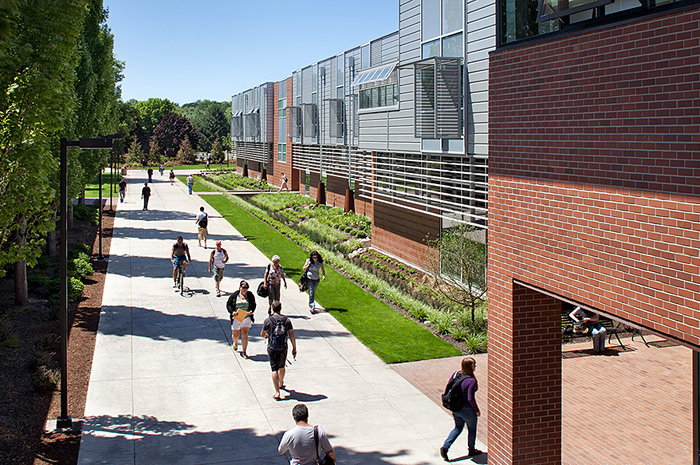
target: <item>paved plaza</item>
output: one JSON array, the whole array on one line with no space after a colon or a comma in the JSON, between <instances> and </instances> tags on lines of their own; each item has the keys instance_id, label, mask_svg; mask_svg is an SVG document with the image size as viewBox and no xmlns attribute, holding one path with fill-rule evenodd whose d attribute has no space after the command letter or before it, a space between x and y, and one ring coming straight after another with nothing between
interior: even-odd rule
<instances>
[{"instance_id":1,"label":"paved plaza","mask_svg":"<svg viewBox=\"0 0 700 465\"><path fill-rule=\"evenodd\" d=\"M162 464L288 464L288 459L276 452L283 433L294 426L290 410L299 401L308 404L311 423L321 424L328 433L341 464L443 464L437 450L454 424L450 415L366 348L329 314L309 314L306 297L291 282L288 290L282 290L283 313L292 319L298 341L298 356L288 368L285 381L289 391L283 401L275 401L265 343L259 335L266 312L265 302L259 304L246 360L233 351L226 302L229 293L237 290L239 279L247 279L254 290L262 278L268 260L226 221L178 182L171 186L166 177L155 174L149 210L143 212L140 192L146 177L145 171L130 171L126 202L120 205L116 214L102 309L85 412L79 464L157 465ZM210 250L197 247L195 215L203 204L210 214L208 246L221 239L230 256L222 286L224 296L216 298L213 279L206 271ZM185 283L193 293L182 297L172 289L170 249L178 234L189 244L193 259ZM450 450L453 457L466 456L466 432ZM484 454L477 463L487 462Z\"/></svg>"}]
</instances>

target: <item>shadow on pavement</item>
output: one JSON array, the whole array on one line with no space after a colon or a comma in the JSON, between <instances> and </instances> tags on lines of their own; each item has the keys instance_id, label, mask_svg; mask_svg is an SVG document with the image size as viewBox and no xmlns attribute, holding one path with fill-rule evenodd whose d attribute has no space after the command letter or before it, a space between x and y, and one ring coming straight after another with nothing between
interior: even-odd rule
<instances>
[{"instance_id":1,"label":"shadow on pavement","mask_svg":"<svg viewBox=\"0 0 700 465\"><path fill-rule=\"evenodd\" d=\"M238 463L273 464L279 465L289 463L289 453L282 457L277 450L283 431L273 434L260 435L250 428L232 429L221 431L200 431L206 428L179 421L163 421L151 416L133 417L129 415L106 416L85 417L83 428L80 463L128 463L168 464L215 463L227 464ZM403 450L393 453L378 451L360 452L335 443L332 432L328 432L339 463L357 465L388 465L396 462L388 458L403 457L408 452ZM289 429L294 427L290 408ZM414 465L427 465L432 462L418 462Z\"/></svg>"}]
</instances>

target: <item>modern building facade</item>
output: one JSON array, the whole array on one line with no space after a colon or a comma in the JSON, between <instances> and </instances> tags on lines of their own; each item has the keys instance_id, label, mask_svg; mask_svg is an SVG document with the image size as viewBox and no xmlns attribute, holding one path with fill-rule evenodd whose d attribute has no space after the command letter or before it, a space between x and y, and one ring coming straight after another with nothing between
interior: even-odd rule
<instances>
[{"instance_id":1,"label":"modern building facade","mask_svg":"<svg viewBox=\"0 0 700 465\"><path fill-rule=\"evenodd\" d=\"M242 128L247 118L255 118L260 107L260 120L264 120L262 106L250 95L270 89L269 83L233 96L232 134L241 168L247 164L251 177L259 174L264 166L269 181L279 186L281 173L287 174L293 189L321 199L325 203L338 206L354 204L354 210L373 219L373 246L391 255L417 265L423 262L428 251L427 240L438 238L442 230L460 223L470 224L481 233L476 236L485 241L487 227L488 145L488 53L495 48L495 5L493 0L401 0L399 6L399 30L294 71L289 77L272 85L276 101L267 132L250 135ZM268 143L270 151L258 145Z\"/></svg>"},{"instance_id":2,"label":"modern building facade","mask_svg":"<svg viewBox=\"0 0 700 465\"><path fill-rule=\"evenodd\" d=\"M561 368L561 306L576 304L692 348L694 369L687 379L694 384L694 445L694 463L698 465L700 312L700 3L694 2L609 0L576 2L501 0L498 6L498 48L490 55L489 104L489 464L561 464L562 419ZM581 398L595 409L595 393ZM611 382L625 383L612 375Z\"/></svg>"}]
</instances>

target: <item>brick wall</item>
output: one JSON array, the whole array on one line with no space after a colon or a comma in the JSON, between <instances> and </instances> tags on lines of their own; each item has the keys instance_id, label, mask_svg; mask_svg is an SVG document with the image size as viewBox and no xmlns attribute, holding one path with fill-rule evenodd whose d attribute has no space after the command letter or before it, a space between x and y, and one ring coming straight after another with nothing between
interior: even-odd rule
<instances>
[{"instance_id":1,"label":"brick wall","mask_svg":"<svg viewBox=\"0 0 700 465\"><path fill-rule=\"evenodd\" d=\"M521 311L514 301L513 278L699 346L700 340L700 52L700 12L697 8L577 35L493 52L490 57L489 110L489 323L490 381L495 383L489 393L491 437L489 463L551 463L516 459L515 452L530 445L520 435L519 419L543 415L532 410L517 411L521 402L508 392L528 374L519 372L516 362L529 350L517 344L514 315ZM548 432L555 443L561 429L555 418ZM551 388L557 390L558 374L552 371ZM544 360L540 369L552 370Z\"/></svg>"},{"instance_id":2,"label":"brick wall","mask_svg":"<svg viewBox=\"0 0 700 465\"><path fill-rule=\"evenodd\" d=\"M372 241L372 246L397 256L409 262L419 264L424 262L429 250L426 241L426 237L437 238L440 230L440 218L381 203L375 203L373 208Z\"/></svg>"}]
</instances>

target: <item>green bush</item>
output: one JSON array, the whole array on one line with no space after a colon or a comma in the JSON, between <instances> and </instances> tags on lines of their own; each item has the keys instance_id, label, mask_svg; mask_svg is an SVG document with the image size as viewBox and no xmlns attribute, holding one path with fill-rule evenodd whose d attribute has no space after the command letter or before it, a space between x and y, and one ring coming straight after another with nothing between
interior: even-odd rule
<instances>
[{"instance_id":1,"label":"green bush","mask_svg":"<svg viewBox=\"0 0 700 465\"><path fill-rule=\"evenodd\" d=\"M255 179L243 176L233 173L210 173L202 177L208 180L215 184L230 190L258 190L266 191L271 189L270 185L263 181L259 181Z\"/></svg>"},{"instance_id":2,"label":"green bush","mask_svg":"<svg viewBox=\"0 0 700 465\"><path fill-rule=\"evenodd\" d=\"M60 381L60 373L58 370L49 368L45 366L40 366L32 376L32 385L35 391L41 392L52 391L54 390Z\"/></svg>"},{"instance_id":3,"label":"green bush","mask_svg":"<svg viewBox=\"0 0 700 465\"><path fill-rule=\"evenodd\" d=\"M99 209L95 207L91 207L80 204L76 204L73 209L73 214L74 220L79 220L88 221L95 225L99 224Z\"/></svg>"},{"instance_id":4,"label":"green bush","mask_svg":"<svg viewBox=\"0 0 700 465\"><path fill-rule=\"evenodd\" d=\"M39 349L32 350L32 355L28 362L28 366L31 371L38 371L40 367L48 367L51 363L53 359L54 354L48 351Z\"/></svg>"},{"instance_id":5,"label":"green bush","mask_svg":"<svg viewBox=\"0 0 700 465\"><path fill-rule=\"evenodd\" d=\"M74 277L71 277L68 283L68 302L78 302L82 296L84 285L80 280Z\"/></svg>"},{"instance_id":6,"label":"green bush","mask_svg":"<svg viewBox=\"0 0 700 465\"><path fill-rule=\"evenodd\" d=\"M35 272L27 275L27 281L29 289L33 291L39 288L44 287L48 288L51 281L51 278L46 275L42 272Z\"/></svg>"},{"instance_id":7,"label":"green bush","mask_svg":"<svg viewBox=\"0 0 700 465\"><path fill-rule=\"evenodd\" d=\"M20 345L20 339L18 335L16 333L12 332L7 332L3 337L3 338L2 342L5 347L12 348L18 348Z\"/></svg>"},{"instance_id":8,"label":"green bush","mask_svg":"<svg viewBox=\"0 0 700 465\"><path fill-rule=\"evenodd\" d=\"M74 266L75 274L79 279L83 280L95 273L93 267L90 262L85 260L81 258L77 258L72 261Z\"/></svg>"},{"instance_id":9,"label":"green bush","mask_svg":"<svg viewBox=\"0 0 700 465\"><path fill-rule=\"evenodd\" d=\"M75 243L71 248L68 253L68 259L80 258L81 253L86 255L86 261L89 261L90 254L92 253L92 249L89 245L82 243Z\"/></svg>"},{"instance_id":10,"label":"green bush","mask_svg":"<svg viewBox=\"0 0 700 465\"><path fill-rule=\"evenodd\" d=\"M467 337L466 342L469 352L473 354L484 353L487 351L487 334L483 332L476 333L470 333Z\"/></svg>"}]
</instances>

